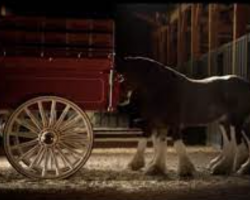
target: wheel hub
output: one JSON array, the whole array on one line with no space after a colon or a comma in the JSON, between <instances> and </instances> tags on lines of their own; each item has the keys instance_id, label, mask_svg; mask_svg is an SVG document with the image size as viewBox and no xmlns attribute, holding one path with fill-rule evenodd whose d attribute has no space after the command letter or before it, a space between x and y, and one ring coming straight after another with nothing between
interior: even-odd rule
<instances>
[{"instance_id":1,"label":"wheel hub","mask_svg":"<svg viewBox=\"0 0 250 200\"><path fill-rule=\"evenodd\" d=\"M57 141L57 134L53 131L49 130L45 130L47 131L42 132L40 138L40 140L43 144L48 145L52 145L56 143Z\"/></svg>"}]
</instances>

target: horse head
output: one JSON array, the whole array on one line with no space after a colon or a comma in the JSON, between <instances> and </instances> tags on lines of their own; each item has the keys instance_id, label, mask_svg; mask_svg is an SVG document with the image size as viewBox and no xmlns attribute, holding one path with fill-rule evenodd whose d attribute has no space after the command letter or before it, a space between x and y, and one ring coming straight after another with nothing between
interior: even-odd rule
<instances>
[{"instance_id":1,"label":"horse head","mask_svg":"<svg viewBox=\"0 0 250 200\"><path fill-rule=\"evenodd\" d=\"M119 58L121 57L116 57L116 69L119 74L121 74L121 80L125 82L127 86L125 86L131 90L135 90L141 87L145 87L145 83L149 80L153 78L156 73L155 69L157 69L152 66L152 60L147 58L141 57L125 57Z\"/></svg>"},{"instance_id":2,"label":"horse head","mask_svg":"<svg viewBox=\"0 0 250 200\"><path fill-rule=\"evenodd\" d=\"M126 83L128 88L132 90L139 89L143 89L151 87L154 89L157 85L161 87L163 85L171 87L177 82L181 79L186 79L184 75L156 61L149 58L143 57L127 57L119 58L121 57L116 57L116 68L117 72L121 74Z\"/></svg>"}]
</instances>

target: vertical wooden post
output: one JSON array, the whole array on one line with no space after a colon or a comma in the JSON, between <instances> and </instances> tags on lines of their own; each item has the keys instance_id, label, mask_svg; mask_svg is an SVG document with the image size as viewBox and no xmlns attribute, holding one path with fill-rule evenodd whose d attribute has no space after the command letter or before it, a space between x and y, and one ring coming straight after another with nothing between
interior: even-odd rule
<instances>
[{"instance_id":1,"label":"vertical wooden post","mask_svg":"<svg viewBox=\"0 0 250 200\"><path fill-rule=\"evenodd\" d=\"M185 60L186 51L186 47L185 36L187 29L187 24L186 15L185 11L182 11L182 5L179 5L179 13L178 22L177 39L177 59L178 57L177 63L178 67L182 67L183 64Z\"/></svg>"},{"instance_id":2,"label":"vertical wooden post","mask_svg":"<svg viewBox=\"0 0 250 200\"><path fill-rule=\"evenodd\" d=\"M208 31L209 29L208 38L209 36L208 41L208 75L211 75L212 60L211 51L217 47L218 47L218 5L214 4L209 4L208 10L209 8L208 17Z\"/></svg>"},{"instance_id":3,"label":"vertical wooden post","mask_svg":"<svg viewBox=\"0 0 250 200\"><path fill-rule=\"evenodd\" d=\"M182 12L181 14L182 8L181 10L182 5L180 4L178 7L178 12L177 27L177 67L179 68L181 66L182 56L182 36L181 32L182 16Z\"/></svg>"},{"instance_id":4,"label":"vertical wooden post","mask_svg":"<svg viewBox=\"0 0 250 200\"><path fill-rule=\"evenodd\" d=\"M165 45L166 43L164 35L165 37L165 28L163 27L161 27L159 31L160 33L159 32L160 36L159 34L160 40L160 61L165 64L165 56L166 58L165 54L165 50L164 52L165 48Z\"/></svg>"},{"instance_id":5,"label":"vertical wooden post","mask_svg":"<svg viewBox=\"0 0 250 200\"><path fill-rule=\"evenodd\" d=\"M171 27L170 24L167 28L166 33L167 31L166 35L167 39L167 63L166 61L167 65L172 65L171 55L172 55L171 40L172 40L171 31Z\"/></svg>"},{"instance_id":6,"label":"vertical wooden post","mask_svg":"<svg viewBox=\"0 0 250 200\"><path fill-rule=\"evenodd\" d=\"M200 55L200 37L199 24L200 26L199 20L201 16L200 17L201 9L201 5L199 4L192 4L191 9L191 58L192 66L193 68L194 61L198 59Z\"/></svg>"},{"instance_id":7,"label":"vertical wooden post","mask_svg":"<svg viewBox=\"0 0 250 200\"><path fill-rule=\"evenodd\" d=\"M233 61L232 73L235 74L236 72L236 42L237 38L238 38L246 34L247 29L246 29L248 21L250 9L249 10L249 5L245 4L234 4L233 24L233 47L232 49Z\"/></svg>"},{"instance_id":8,"label":"vertical wooden post","mask_svg":"<svg viewBox=\"0 0 250 200\"><path fill-rule=\"evenodd\" d=\"M156 59L157 59L157 34L156 30L153 30L152 35L152 42L153 54L153 58Z\"/></svg>"},{"instance_id":9,"label":"vertical wooden post","mask_svg":"<svg viewBox=\"0 0 250 200\"><path fill-rule=\"evenodd\" d=\"M186 41L187 25L187 10L186 10L182 12L181 23L181 39L182 45L181 43L182 48L181 51L182 49L181 63L185 62L187 58L187 52L186 47L187 43Z\"/></svg>"}]
</instances>

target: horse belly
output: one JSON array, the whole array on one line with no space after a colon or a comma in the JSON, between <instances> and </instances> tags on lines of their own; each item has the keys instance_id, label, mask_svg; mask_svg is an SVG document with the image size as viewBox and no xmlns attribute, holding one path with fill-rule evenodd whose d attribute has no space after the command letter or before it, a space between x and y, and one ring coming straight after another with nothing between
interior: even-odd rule
<instances>
[{"instance_id":1,"label":"horse belly","mask_svg":"<svg viewBox=\"0 0 250 200\"><path fill-rule=\"evenodd\" d=\"M185 113L183 119L182 117L183 121L182 123L188 125L205 125L211 123L220 119L224 116L225 116L226 112L220 107L214 106L207 106L209 107L204 107L199 109L195 108L190 111L189 113Z\"/></svg>"}]
</instances>

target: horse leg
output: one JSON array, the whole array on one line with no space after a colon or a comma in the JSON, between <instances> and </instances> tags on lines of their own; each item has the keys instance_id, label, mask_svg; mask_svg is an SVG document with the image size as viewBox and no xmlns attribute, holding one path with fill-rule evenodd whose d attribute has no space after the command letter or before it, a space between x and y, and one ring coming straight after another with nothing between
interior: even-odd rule
<instances>
[{"instance_id":1,"label":"horse leg","mask_svg":"<svg viewBox=\"0 0 250 200\"><path fill-rule=\"evenodd\" d=\"M162 131L159 135L159 133L156 133L152 136L156 138L154 140L153 138L154 152L154 156L152 160L146 168L145 170L145 174L150 175L160 175L165 174L167 173L166 164L167 143L166 140L167 132L163 133Z\"/></svg>"},{"instance_id":2,"label":"horse leg","mask_svg":"<svg viewBox=\"0 0 250 200\"><path fill-rule=\"evenodd\" d=\"M159 147L157 144L157 131L155 130L152 135L152 139L153 149L153 155L154 155L150 162L149 163L150 166L152 164L154 160L154 156L156 155L157 150Z\"/></svg>"},{"instance_id":3,"label":"horse leg","mask_svg":"<svg viewBox=\"0 0 250 200\"><path fill-rule=\"evenodd\" d=\"M233 165L233 172L237 172L241 166L247 159L249 155L247 145L244 141L242 135L243 133L242 126L238 126L237 128L236 126L236 140L237 146L236 148L235 157Z\"/></svg>"},{"instance_id":4,"label":"horse leg","mask_svg":"<svg viewBox=\"0 0 250 200\"><path fill-rule=\"evenodd\" d=\"M147 145L148 138L152 135L152 129L150 125L146 122L143 120L138 122L141 122L137 124L137 127L141 128L143 132L143 138L139 140L136 153L135 154L130 162L129 161L128 168L135 171L140 169L144 167L145 165L145 160L144 156Z\"/></svg>"},{"instance_id":5,"label":"horse leg","mask_svg":"<svg viewBox=\"0 0 250 200\"><path fill-rule=\"evenodd\" d=\"M178 155L179 161L178 168L178 172L179 176L183 177L192 176L193 176L194 172L196 171L194 166L189 157L186 151L186 148L184 144L182 139L180 130L177 128L176 130L172 132L172 137L174 141L174 147Z\"/></svg>"},{"instance_id":6,"label":"horse leg","mask_svg":"<svg viewBox=\"0 0 250 200\"><path fill-rule=\"evenodd\" d=\"M246 144L247 142L248 150L248 157L246 161L244 161L246 162L242 164L237 172L237 174L250 174L250 142L249 137L247 137L250 135L248 131L248 136L246 134L244 130L243 132L243 139L244 137Z\"/></svg>"},{"instance_id":7,"label":"horse leg","mask_svg":"<svg viewBox=\"0 0 250 200\"><path fill-rule=\"evenodd\" d=\"M128 168L134 171L136 171L144 167L145 165L145 161L144 154L147 146L147 142L148 138L144 137L140 139L138 143L137 150L134 156L130 162L129 161Z\"/></svg>"},{"instance_id":8,"label":"horse leg","mask_svg":"<svg viewBox=\"0 0 250 200\"><path fill-rule=\"evenodd\" d=\"M230 135L229 143L225 145L225 146L222 153L223 155L221 159L216 164L212 166L211 170L213 175L224 175L229 174L233 172L236 154L238 147L236 139L236 134L239 135L240 133L240 129L236 128L237 126L230 125L229 127L230 127L229 132L227 132L227 135Z\"/></svg>"},{"instance_id":9,"label":"horse leg","mask_svg":"<svg viewBox=\"0 0 250 200\"><path fill-rule=\"evenodd\" d=\"M209 166L208 164L208 169L212 169L212 167L213 167L222 159L224 154L225 154L226 148L229 145L229 141L226 130L225 131L226 127L220 124L219 126L220 130L220 131L222 134L222 139L223 145L221 153L216 157L210 161Z\"/></svg>"}]
</instances>

